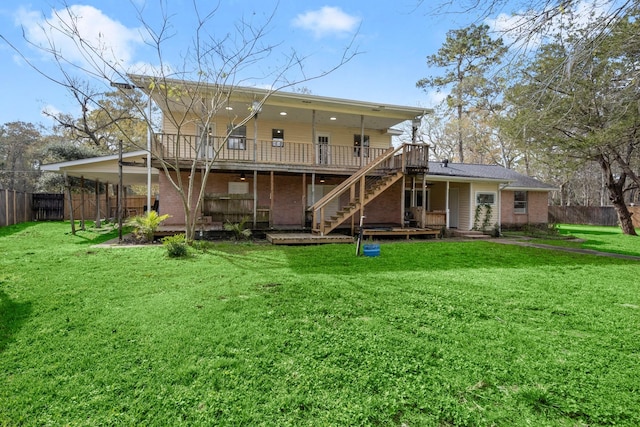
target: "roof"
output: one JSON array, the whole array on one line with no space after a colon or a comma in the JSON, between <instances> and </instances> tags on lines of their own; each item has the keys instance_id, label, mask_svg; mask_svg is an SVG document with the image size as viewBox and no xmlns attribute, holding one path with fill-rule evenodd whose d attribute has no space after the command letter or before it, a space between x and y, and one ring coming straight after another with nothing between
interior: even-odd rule
<instances>
[{"instance_id":1,"label":"roof","mask_svg":"<svg viewBox=\"0 0 640 427\"><path fill-rule=\"evenodd\" d=\"M119 155L112 155L48 164L41 166L41 170L67 174L73 177L83 177L88 180L99 181L105 183L118 183L119 179L119 167L118 165ZM141 150L136 152L123 153L122 158L127 164L136 164L123 166L123 185L147 185L147 174L148 170L146 166L147 151ZM155 168L151 168L152 183L157 183L159 171Z\"/></svg>"},{"instance_id":2,"label":"roof","mask_svg":"<svg viewBox=\"0 0 640 427\"><path fill-rule=\"evenodd\" d=\"M544 191L552 191L558 188L540 181L536 179L499 165L491 165L469 164L445 162L429 162L429 170L428 174L429 178L445 177L456 178L465 178L477 180L485 180L502 182L507 184L505 188L511 190Z\"/></svg>"},{"instance_id":3,"label":"roof","mask_svg":"<svg viewBox=\"0 0 640 427\"><path fill-rule=\"evenodd\" d=\"M331 127L335 126L360 128L362 119L366 129L385 130L406 121L432 113L432 109L328 97L278 90L274 91L255 87L233 86L221 86L212 84L174 79L164 79L167 85L188 88L181 93L190 94L196 93L205 100L208 93L214 98L222 97L226 102L225 107L230 109L219 113L240 116L247 115L255 101L262 103L259 118L270 120L310 123L315 115L316 124ZM153 97L159 107L170 109L174 112L184 112L186 105L190 105L193 112L193 105L186 99L163 102L161 91L150 89L153 76L129 75L130 79L134 82L135 86Z\"/></svg>"}]
</instances>

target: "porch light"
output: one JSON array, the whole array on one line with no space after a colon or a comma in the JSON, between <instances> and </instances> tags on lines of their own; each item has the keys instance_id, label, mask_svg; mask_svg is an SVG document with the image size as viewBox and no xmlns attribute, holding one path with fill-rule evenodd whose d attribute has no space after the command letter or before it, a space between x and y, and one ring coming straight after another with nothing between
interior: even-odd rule
<instances>
[{"instance_id":1,"label":"porch light","mask_svg":"<svg viewBox=\"0 0 640 427\"><path fill-rule=\"evenodd\" d=\"M244 173L241 173L240 178L241 181L245 181L246 179L246 177Z\"/></svg>"},{"instance_id":2,"label":"porch light","mask_svg":"<svg viewBox=\"0 0 640 427\"><path fill-rule=\"evenodd\" d=\"M281 116L287 116L287 112L283 111L279 113Z\"/></svg>"},{"instance_id":3,"label":"porch light","mask_svg":"<svg viewBox=\"0 0 640 427\"><path fill-rule=\"evenodd\" d=\"M330 120L333 121L334 121L338 119L335 117L330 117Z\"/></svg>"},{"instance_id":4,"label":"porch light","mask_svg":"<svg viewBox=\"0 0 640 427\"><path fill-rule=\"evenodd\" d=\"M324 176L320 176L319 181L321 183L325 183L325 178Z\"/></svg>"}]
</instances>

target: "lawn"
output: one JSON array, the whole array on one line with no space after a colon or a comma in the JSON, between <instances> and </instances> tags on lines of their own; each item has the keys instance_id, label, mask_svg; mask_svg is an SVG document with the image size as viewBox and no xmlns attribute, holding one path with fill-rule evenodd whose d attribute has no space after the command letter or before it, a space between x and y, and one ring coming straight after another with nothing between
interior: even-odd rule
<instances>
[{"instance_id":1,"label":"lawn","mask_svg":"<svg viewBox=\"0 0 640 427\"><path fill-rule=\"evenodd\" d=\"M68 223L30 223L0 229L0 425L127 425L368 426L559 426L640 425L640 303L639 262L476 241L450 241L382 242L380 258L355 257L353 245L283 247L260 244L218 243L185 259L170 259L162 247L96 248L94 244L115 236L96 229L71 235Z\"/></svg>"},{"instance_id":2,"label":"lawn","mask_svg":"<svg viewBox=\"0 0 640 427\"><path fill-rule=\"evenodd\" d=\"M594 226L561 224L557 226L557 235L544 238L537 238L533 242L573 248L587 249L605 252L617 253L627 255L640 256L640 250L639 237L624 235L619 227ZM522 233L506 233L507 235L516 236L522 235ZM636 230L639 235L640 230Z\"/></svg>"}]
</instances>

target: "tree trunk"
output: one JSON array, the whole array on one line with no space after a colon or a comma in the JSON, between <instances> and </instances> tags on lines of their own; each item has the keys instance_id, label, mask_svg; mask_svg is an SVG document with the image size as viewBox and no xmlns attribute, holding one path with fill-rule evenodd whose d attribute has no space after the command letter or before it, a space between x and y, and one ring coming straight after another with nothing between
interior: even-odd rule
<instances>
[{"instance_id":1,"label":"tree trunk","mask_svg":"<svg viewBox=\"0 0 640 427\"><path fill-rule=\"evenodd\" d=\"M69 211L70 221L72 233L74 236L76 233L75 224L73 212L73 200L72 196L71 185L68 179L66 172L65 172L64 176L65 186L68 198L69 207Z\"/></svg>"},{"instance_id":2,"label":"tree trunk","mask_svg":"<svg viewBox=\"0 0 640 427\"><path fill-rule=\"evenodd\" d=\"M627 235L638 236L633 225L632 218L630 213L625 203L623 202L621 203L614 203L614 207L618 216L621 228L623 233Z\"/></svg>"},{"instance_id":3,"label":"tree trunk","mask_svg":"<svg viewBox=\"0 0 640 427\"><path fill-rule=\"evenodd\" d=\"M621 229L624 234L629 235L637 236L633 223L631 215L624 201L624 198L621 186L616 184L610 186L608 182L607 187L609 191L609 197L616 211Z\"/></svg>"},{"instance_id":4,"label":"tree trunk","mask_svg":"<svg viewBox=\"0 0 640 427\"><path fill-rule=\"evenodd\" d=\"M625 173L621 174L620 178L616 180L613 175L609 161L602 155L597 159L602 169L606 187L607 187L609 194L609 198L616 211L622 232L627 235L637 236L632 220L631 215L625 203L623 189L626 178Z\"/></svg>"}]
</instances>

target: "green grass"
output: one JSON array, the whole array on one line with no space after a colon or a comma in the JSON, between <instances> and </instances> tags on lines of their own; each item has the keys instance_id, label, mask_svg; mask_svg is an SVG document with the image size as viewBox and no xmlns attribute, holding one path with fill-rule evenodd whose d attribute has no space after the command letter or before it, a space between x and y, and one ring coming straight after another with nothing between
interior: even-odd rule
<instances>
[{"instance_id":1,"label":"green grass","mask_svg":"<svg viewBox=\"0 0 640 427\"><path fill-rule=\"evenodd\" d=\"M637 262L484 242L383 242L380 258L355 257L352 245L280 247L266 245L218 243L185 259L169 259L163 247L95 248L92 244L114 237L113 233L87 231L71 236L68 223L28 224L0 229L0 425L127 425L374 426L557 426L640 425L640 301Z\"/></svg>"},{"instance_id":2,"label":"green grass","mask_svg":"<svg viewBox=\"0 0 640 427\"><path fill-rule=\"evenodd\" d=\"M555 238L539 238L534 241L540 243L567 247L585 249L629 255L640 256L640 237L624 235L619 227L594 226L561 224L558 228L559 235ZM636 231L640 234L640 230Z\"/></svg>"}]
</instances>

